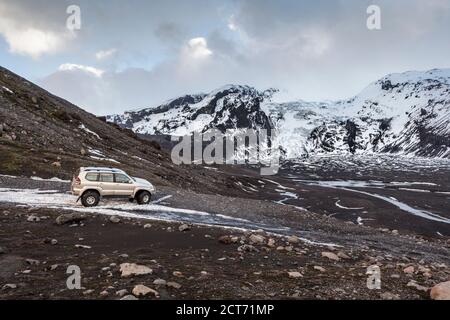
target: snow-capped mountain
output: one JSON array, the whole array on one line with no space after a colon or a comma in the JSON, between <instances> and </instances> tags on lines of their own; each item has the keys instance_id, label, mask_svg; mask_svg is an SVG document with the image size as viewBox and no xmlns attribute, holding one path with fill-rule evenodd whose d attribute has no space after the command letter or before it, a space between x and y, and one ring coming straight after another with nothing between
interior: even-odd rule
<instances>
[{"instance_id":1,"label":"snow-capped mountain","mask_svg":"<svg viewBox=\"0 0 450 320\"><path fill-rule=\"evenodd\" d=\"M450 69L435 69L424 72L410 72L389 75L371 84L359 94L348 100L332 102L310 102L300 101L284 103L277 103L270 101L276 90L272 89L261 92L248 86L227 86L206 94L188 95L172 100L157 107L126 112L122 115L107 116L107 120L131 129L137 133L152 135L158 134L183 135L196 131L203 132L215 127L223 132L227 129L252 128L275 129L277 133L277 140L286 158L294 158L306 155L325 153L375 153L382 152L434 157L450 158Z\"/></svg>"}]
</instances>

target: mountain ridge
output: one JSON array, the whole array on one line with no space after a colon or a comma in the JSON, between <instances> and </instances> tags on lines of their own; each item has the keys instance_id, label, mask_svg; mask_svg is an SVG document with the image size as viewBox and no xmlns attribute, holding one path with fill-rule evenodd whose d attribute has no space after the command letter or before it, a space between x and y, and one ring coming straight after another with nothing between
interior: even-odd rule
<instances>
[{"instance_id":1,"label":"mountain ridge","mask_svg":"<svg viewBox=\"0 0 450 320\"><path fill-rule=\"evenodd\" d=\"M259 91L249 86L235 85L224 86L209 93L195 96L186 95L154 108L147 108L118 115L107 116L107 121L112 122L144 135L183 135L198 131L202 132L213 128L223 131L244 128L277 130L279 146L286 158L296 158L313 154L322 154L363 153L367 154L390 153L405 155L450 158L450 69L434 69L426 71L410 71L402 73L392 73L370 84L357 95L345 100L317 102L298 101L281 103L271 101L276 89Z\"/></svg>"}]
</instances>

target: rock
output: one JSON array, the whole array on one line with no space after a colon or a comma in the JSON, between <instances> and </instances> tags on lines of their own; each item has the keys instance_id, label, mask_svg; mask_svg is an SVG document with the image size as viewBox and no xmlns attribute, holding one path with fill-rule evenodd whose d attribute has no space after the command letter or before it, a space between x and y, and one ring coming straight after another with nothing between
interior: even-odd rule
<instances>
[{"instance_id":1,"label":"rock","mask_svg":"<svg viewBox=\"0 0 450 320\"><path fill-rule=\"evenodd\" d=\"M180 289L182 287L181 284L180 284L176 282L170 281L172 282L167 282L167 287L171 287L175 289Z\"/></svg>"},{"instance_id":2,"label":"rock","mask_svg":"<svg viewBox=\"0 0 450 320\"><path fill-rule=\"evenodd\" d=\"M38 101L36 97L34 95L31 99L34 104L37 104Z\"/></svg>"},{"instance_id":3,"label":"rock","mask_svg":"<svg viewBox=\"0 0 450 320\"><path fill-rule=\"evenodd\" d=\"M389 292L385 292L381 294L380 293L380 298L384 300L400 300L400 296L396 294Z\"/></svg>"},{"instance_id":4,"label":"rock","mask_svg":"<svg viewBox=\"0 0 450 320\"><path fill-rule=\"evenodd\" d=\"M31 259L27 259L25 260L27 264L32 265L36 265L36 266L40 264L40 261L39 260Z\"/></svg>"},{"instance_id":5,"label":"rock","mask_svg":"<svg viewBox=\"0 0 450 320\"><path fill-rule=\"evenodd\" d=\"M183 225L180 225L178 229L180 232L188 231L192 228L190 226L186 224L181 224Z\"/></svg>"},{"instance_id":6,"label":"rock","mask_svg":"<svg viewBox=\"0 0 450 320\"><path fill-rule=\"evenodd\" d=\"M56 161L52 163L52 166L59 168L62 166L60 161Z\"/></svg>"},{"instance_id":7,"label":"rock","mask_svg":"<svg viewBox=\"0 0 450 320\"><path fill-rule=\"evenodd\" d=\"M139 265L132 263L121 263L120 266L121 277L127 277L145 275L154 273L152 269L148 267L143 265Z\"/></svg>"},{"instance_id":8,"label":"rock","mask_svg":"<svg viewBox=\"0 0 450 320\"><path fill-rule=\"evenodd\" d=\"M100 296L103 297L107 297L109 294L109 292L105 290L101 292L100 291Z\"/></svg>"},{"instance_id":9,"label":"rock","mask_svg":"<svg viewBox=\"0 0 450 320\"><path fill-rule=\"evenodd\" d=\"M251 245L256 244L261 245L265 243L265 237L261 235L253 234L251 236L250 234L249 241Z\"/></svg>"},{"instance_id":10,"label":"rock","mask_svg":"<svg viewBox=\"0 0 450 320\"><path fill-rule=\"evenodd\" d=\"M115 294L120 297L123 297L128 294L128 290L124 289L118 291L117 290Z\"/></svg>"},{"instance_id":11,"label":"rock","mask_svg":"<svg viewBox=\"0 0 450 320\"><path fill-rule=\"evenodd\" d=\"M342 259L351 259L350 256L349 256L343 252L341 251L340 250L337 254L338 257Z\"/></svg>"},{"instance_id":12,"label":"rock","mask_svg":"<svg viewBox=\"0 0 450 320\"><path fill-rule=\"evenodd\" d=\"M6 254L7 252L5 248L4 247L0 247L0 254Z\"/></svg>"},{"instance_id":13,"label":"rock","mask_svg":"<svg viewBox=\"0 0 450 320\"><path fill-rule=\"evenodd\" d=\"M111 216L113 217L110 217L109 221L112 223L116 224L121 222L121 219L120 218L116 216Z\"/></svg>"},{"instance_id":14,"label":"rock","mask_svg":"<svg viewBox=\"0 0 450 320\"><path fill-rule=\"evenodd\" d=\"M174 275L172 276L179 277L183 277L184 276L182 272L178 271L174 271L172 274Z\"/></svg>"},{"instance_id":15,"label":"rock","mask_svg":"<svg viewBox=\"0 0 450 320\"><path fill-rule=\"evenodd\" d=\"M239 246L237 250L240 252L259 252L259 250L255 247L252 245L244 244L246 245Z\"/></svg>"},{"instance_id":16,"label":"rock","mask_svg":"<svg viewBox=\"0 0 450 320\"><path fill-rule=\"evenodd\" d=\"M288 272L289 277L292 278L300 278L304 276L299 272L296 272L296 271L294 272Z\"/></svg>"},{"instance_id":17,"label":"rock","mask_svg":"<svg viewBox=\"0 0 450 320\"><path fill-rule=\"evenodd\" d=\"M69 214L63 214L57 217L55 221L57 223L55 224L62 225L67 224L78 223L82 221L86 220L86 216L80 213L71 213Z\"/></svg>"},{"instance_id":18,"label":"rock","mask_svg":"<svg viewBox=\"0 0 450 320\"><path fill-rule=\"evenodd\" d=\"M408 287L412 287L420 291L422 291L427 292L429 289L430 288L417 284L417 282L413 280L412 280L410 281L409 281L407 285Z\"/></svg>"},{"instance_id":19,"label":"rock","mask_svg":"<svg viewBox=\"0 0 450 320\"><path fill-rule=\"evenodd\" d=\"M238 237L228 235L224 235L224 236L219 237L218 241L223 244L230 244L237 243L239 239Z\"/></svg>"},{"instance_id":20,"label":"rock","mask_svg":"<svg viewBox=\"0 0 450 320\"><path fill-rule=\"evenodd\" d=\"M54 239L52 239L50 243L53 245L54 245L58 244L58 240Z\"/></svg>"},{"instance_id":21,"label":"rock","mask_svg":"<svg viewBox=\"0 0 450 320\"><path fill-rule=\"evenodd\" d=\"M90 249L93 247L86 245L76 244L75 247L79 249Z\"/></svg>"},{"instance_id":22,"label":"rock","mask_svg":"<svg viewBox=\"0 0 450 320\"><path fill-rule=\"evenodd\" d=\"M141 284L139 284L134 287L132 291L133 295L138 297L141 296L145 296L149 294L151 294L155 296L155 297L159 297L159 293L157 291L146 286Z\"/></svg>"},{"instance_id":23,"label":"rock","mask_svg":"<svg viewBox=\"0 0 450 320\"><path fill-rule=\"evenodd\" d=\"M339 261L340 259L335 253L329 252L322 252L321 254L322 256L334 261Z\"/></svg>"},{"instance_id":24,"label":"rock","mask_svg":"<svg viewBox=\"0 0 450 320\"><path fill-rule=\"evenodd\" d=\"M34 215L30 215L29 217L28 215L27 221L30 222L39 222L41 219L38 217Z\"/></svg>"},{"instance_id":25,"label":"rock","mask_svg":"<svg viewBox=\"0 0 450 320\"><path fill-rule=\"evenodd\" d=\"M411 266L404 268L403 271L405 274L413 274L415 270L416 269L412 266Z\"/></svg>"},{"instance_id":26,"label":"rock","mask_svg":"<svg viewBox=\"0 0 450 320\"><path fill-rule=\"evenodd\" d=\"M2 288L3 290L12 289L16 289L17 287L17 285L15 284L5 284Z\"/></svg>"},{"instance_id":27,"label":"rock","mask_svg":"<svg viewBox=\"0 0 450 320\"><path fill-rule=\"evenodd\" d=\"M275 245L275 240L272 238L270 238L267 243L268 246L270 247L274 247Z\"/></svg>"},{"instance_id":28,"label":"rock","mask_svg":"<svg viewBox=\"0 0 450 320\"><path fill-rule=\"evenodd\" d=\"M87 153L85 149L83 148L80 149L80 154L83 156L85 156Z\"/></svg>"},{"instance_id":29,"label":"rock","mask_svg":"<svg viewBox=\"0 0 450 320\"><path fill-rule=\"evenodd\" d=\"M443 282L438 284L433 287L432 288L430 294L431 299L436 300L450 300L450 281L446 281L448 282Z\"/></svg>"},{"instance_id":30,"label":"rock","mask_svg":"<svg viewBox=\"0 0 450 320\"><path fill-rule=\"evenodd\" d=\"M320 266L314 266L314 270L316 270L322 272L326 272L326 269Z\"/></svg>"},{"instance_id":31,"label":"rock","mask_svg":"<svg viewBox=\"0 0 450 320\"><path fill-rule=\"evenodd\" d=\"M300 241L300 239L296 236L289 236L287 239L288 242L291 243L299 243Z\"/></svg>"},{"instance_id":32,"label":"rock","mask_svg":"<svg viewBox=\"0 0 450 320\"><path fill-rule=\"evenodd\" d=\"M153 284L156 285L161 286L165 286L167 283L167 281L163 279L157 279L153 281Z\"/></svg>"},{"instance_id":33,"label":"rock","mask_svg":"<svg viewBox=\"0 0 450 320\"><path fill-rule=\"evenodd\" d=\"M152 227L152 225L150 224L146 224L142 227L144 227L144 229L148 229Z\"/></svg>"},{"instance_id":34,"label":"rock","mask_svg":"<svg viewBox=\"0 0 450 320\"><path fill-rule=\"evenodd\" d=\"M137 298L133 295L127 295L123 297L119 300L140 300Z\"/></svg>"},{"instance_id":35,"label":"rock","mask_svg":"<svg viewBox=\"0 0 450 320\"><path fill-rule=\"evenodd\" d=\"M90 290L85 290L83 293L83 295L90 295L95 292L94 291L93 289L88 289Z\"/></svg>"}]
</instances>

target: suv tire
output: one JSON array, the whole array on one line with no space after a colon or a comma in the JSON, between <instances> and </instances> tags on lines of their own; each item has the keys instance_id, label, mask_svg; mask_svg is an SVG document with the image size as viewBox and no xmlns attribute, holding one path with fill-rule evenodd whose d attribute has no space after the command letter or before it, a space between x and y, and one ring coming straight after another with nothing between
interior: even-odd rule
<instances>
[{"instance_id":1,"label":"suv tire","mask_svg":"<svg viewBox=\"0 0 450 320\"><path fill-rule=\"evenodd\" d=\"M98 192L94 191L88 191L84 193L81 198L81 201L84 207L93 207L97 206L100 200L100 196Z\"/></svg>"},{"instance_id":2,"label":"suv tire","mask_svg":"<svg viewBox=\"0 0 450 320\"><path fill-rule=\"evenodd\" d=\"M142 205L149 204L151 200L151 195L150 193L146 191L139 192L136 198L139 205Z\"/></svg>"}]
</instances>

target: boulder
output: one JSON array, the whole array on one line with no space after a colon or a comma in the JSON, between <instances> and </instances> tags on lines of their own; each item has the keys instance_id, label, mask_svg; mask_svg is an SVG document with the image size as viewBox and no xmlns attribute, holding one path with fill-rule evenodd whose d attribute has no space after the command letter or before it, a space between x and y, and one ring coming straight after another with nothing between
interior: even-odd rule
<instances>
[{"instance_id":1,"label":"boulder","mask_svg":"<svg viewBox=\"0 0 450 320\"><path fill-rule=\"evenodd\" d=\"M430 294L431 299L436 300L450 300L450 281L446 281L448 282L443 282L438 284L433 287L432 288Z\"/></svg>"},{"instance_id":2,"label":"boulder","mask_svg":"<svg viewBox=\"0 0 450 320\"><path fill-rule=\"evenodd\" d=\"M154 273L152 269L148 267L143 265L139 265L132 263L121 263L120 266L121 277L128 277L145 275Z\"/></svg>"}]
</instances>

